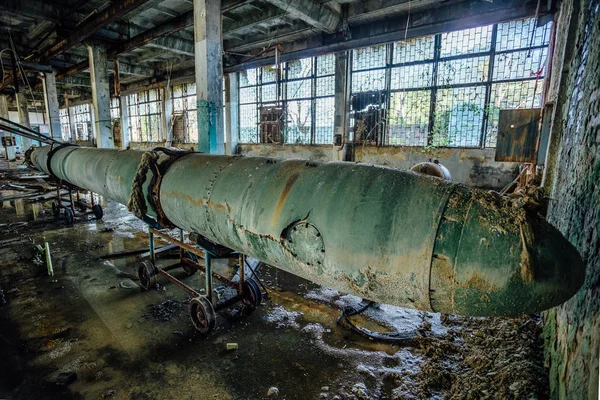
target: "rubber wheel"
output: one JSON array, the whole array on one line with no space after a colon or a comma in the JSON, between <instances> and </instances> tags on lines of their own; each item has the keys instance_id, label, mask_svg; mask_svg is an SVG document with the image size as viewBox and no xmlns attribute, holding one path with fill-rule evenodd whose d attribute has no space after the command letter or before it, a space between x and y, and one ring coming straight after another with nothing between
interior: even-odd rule
<instances>
[{"instance_id":1,"label":"rubber wheel","mask_svg":"<svg viewBox=\"0 0 600 400\"><path fill-rule=\"evenodd\" d=\"M189 304L189 311L191 320L196 330L203 334L210 332L214 328L216 319L214 308L208 299L204 296L192 298Z\"/></svg>"},{"instance_id":2,"label":"rubber wheel","mask_svg":"<svg viewBox=\"0 0 600 400\"><path fill-rule=\"evenodd\" d=\"M138 269L138 277L141 285L143 289L148 290L156 286L157 281L156 277L157 273L157 269L156 268L151 261L142 261Z\"/></svg>"},{"instance_id":3,"label":"rubber wheel","mask_svg":"<svg viewBox=\"0 0 600 400\"><path fill-rule=\"evenodd\" d=\"M72 225L74 222L74 215L71 209L70 208L66 208L64 211L64 218L66 222L68 225Z\"/></svg>"},{"instance_id":4,"label":"rubber wheel","mask_svg":"<svg viewBox=\"0 0 600 400\"><path fill-rule=\"evenodd\" d=\"M261 304L262 300L262 293L257 283L252 279L246 279L242 285L242 289L243 301L246 310L250 312L254 310L257 306Z\"/></svg>"},{"instance_id":5,"label":"rubber wheel","mask_svg":"<svg viewBox=\"0 0 600 400\"><path fill-rule=\"evenodd\" d=\"M103 210L101 206L102 205L96 204L92 207L92 211L94 215L97 220L101 220L103 216Z\"/></svg>"},{"instance_id":6,"label":"rubber wheel","mask_svg":"<svg viewBox=\"0 0 600 400\"><path fill-rule=\"evenodd\" d=\"M53 214L57 217L60 215L60 208L57 202L52 202L52 204L51 205Z\"/></svg>"},{"instance_id":7,"label":"rubber wheel","mask_svg":"<svg viewBox=\"0 0 600 400\"><path fill-rule=\"evenodd\" d=\"M197 269L193 267L186 264L187 263L182 263L182 267L185 273L189 276L194 275L197 271Z\"/></svg>"}]
</instances>

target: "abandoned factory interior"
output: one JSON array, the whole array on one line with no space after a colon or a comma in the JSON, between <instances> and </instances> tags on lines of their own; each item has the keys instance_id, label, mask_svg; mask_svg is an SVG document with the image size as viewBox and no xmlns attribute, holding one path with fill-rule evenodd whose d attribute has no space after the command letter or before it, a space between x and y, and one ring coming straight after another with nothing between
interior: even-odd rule
<instances>
[{"instance_id":1,"label":"abandoned factory interior","mask_svg":"<svg viewBox=\"0 0 600 400\"><path fill-rule=\"evenodd\" d=\"M600 400L600 0L0 0L0 400L192 399L213 400L527 399Z\"/></svg>"}]
</instances>

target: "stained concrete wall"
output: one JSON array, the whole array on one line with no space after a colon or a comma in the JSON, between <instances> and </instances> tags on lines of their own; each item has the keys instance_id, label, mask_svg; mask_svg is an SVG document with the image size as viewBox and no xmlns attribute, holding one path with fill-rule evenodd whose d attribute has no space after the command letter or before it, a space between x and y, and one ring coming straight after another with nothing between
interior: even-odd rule
<instances>
[{"instance_id":1,"label":"stained concrete wall","mask_svg":"<svg viewBox=\"0 0 600 400\"><path fill-rule=\"evenodd\" d=\"M353 150L354 161L388 166L401 169L409 169L416 164L430 159L437 160L449 169L455 181L479 188L500 189L513 180L518 173L518 164L514 163L494 162L495 149L475 149L437 148L425 150L421 147L390 147L360 146L356 145ZM339 161L342 157L341 152L337 146L326 145L318 146L282 145L260 144L239 144L239 150L241 154L252 156L261 156L285 159L294 158L309 159L319 161Z\"/></svg>"},{"instance_id":2,"label":"stained concrete wall","mask_svg":"<svg viewBox=\"0 0 600 400\"><path fill-rule=\"evenodd\" d=\"M587 267L585 284L577 295L561 306L544 314L545 326L544 330L547 365L549 369L551 397L561 399L598 399L599 381L600 331L600 0L562 1L557 28L556 44L560 54L564 56L562 71L553 77L561 81L556 101L554 124L561 129L553 129L556 142L556 165L551 194L553 200L550 205L548 218L578 249Z\"/></svg>"}]
</instances>

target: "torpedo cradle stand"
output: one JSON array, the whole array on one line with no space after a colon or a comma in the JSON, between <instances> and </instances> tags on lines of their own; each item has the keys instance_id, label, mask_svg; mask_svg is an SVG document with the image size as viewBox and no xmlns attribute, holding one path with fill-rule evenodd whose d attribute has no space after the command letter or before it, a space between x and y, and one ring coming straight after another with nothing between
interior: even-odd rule
<instances>
[{"instance_id":1,"label":"torpedo cradle stand","mask_svg":"<svg viewBox=\"0 0 600 400\"><path fill-rule=\"evenodd\" d=\"M138 269L139 280L143 288L148 290L156 286L158 274L183 290L192 298L189 303L189 311L191 320L196 330L203 334L211 331L215 327L216 311L242 301L244 313L251 313L262 301L262 291L254 279L245 277L245 267L252 269L247 262L244 255L222 246L214 244L198 235L191 235L200 244L200 248L184 243L183 230L179 229L179 239L176 239L150 225L149 230L149 241L150 259L142 262ZM179 262L162 268L156 266L156 256L154 242L155 235L179 248ZM169 271L182 267L187 275L193 275L199 270L205 273L205 296L175 277ZM237 258L239 267L233 279L237 276L237 282L212 270L212 261L216 259L230 259ZM213 278L236 291L236 295L226 300L220 302L214 301L213 290ZM257 277L253 270L253 277Z\"/></svg>"},{"instance_id":2,"label":"torpedo cradle stand","mask_svg":"<svg viewBox=\"0 0 600 400\"><path fill-rule=\"evenodd\" d=\"M80 197L80 188L69 185L62 185L60 181L56 180L56 201L52 201L52 209L54 216L58 218L62 214L67 224L69 225L73 224L75 217L91 214L98 220L102 219L103 215L103 210L100 204L97 204L95 200L95 194L89 190L90 204ZM68 192L68 198L63 198L61 194L61 189L66 189ZM73 194L73 190L75 191L76 195L74 200Z\"/></svg>"}]
</instances>

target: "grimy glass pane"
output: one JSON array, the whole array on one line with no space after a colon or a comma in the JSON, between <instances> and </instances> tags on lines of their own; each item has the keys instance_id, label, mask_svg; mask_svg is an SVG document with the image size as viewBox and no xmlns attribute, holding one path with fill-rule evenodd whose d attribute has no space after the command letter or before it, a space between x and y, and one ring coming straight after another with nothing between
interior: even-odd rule
<instances>
[{"instance_id":1,"label":"grimy glass pane","mask_svg":"<svg viewBox=\"0 0 600 400\"><path fill-rule=\"evenodd\" d=\"M422 146L427 144L431 95L430 90L419 91L397 92L392 94L390 103L389 122L389 145Z\"/></svg>"},{"instance_id":2,"label":"grimy glass pane","mask_svg":"<svg viewBox=\"0 0 600 400\"><path fill-rule=\"evenodd\" d=\"M257 85L258 83L257 76L258 78L258 69L248 69L250 70L245 70L240 72L240 87L248 86L253 85Z\"/></svg>"},{"instance_id":3,"label":"grimy glass pane","mask_svg":"<svg viewBox=\"0 0 600 400\"><path fill-rule=\"evenodd\" d=\"M433 75L433 63L429 63L427 64L423 64L401 67L393 67L391 73L391 89L394 90L429 87L432 85Z\"/></svg>"},{"instance_id":4,"label":"grimy glass pane","mask_svg":"<svg viewBox=\"0 0 600 400\"><path fill-rule=\"evenodd\" d=\"M286 129L284 133L286 143L293 144L310 144L310 139L312 122L311 117L311 100L303 100L301 101L288 101L286 109L287 113L286 118Z\"/></svg>"},{"instance_id":5,"label":"grimy glass pane","mask_svg":"<svg viewBox=\"0 0 600 400\"><path fill-rule=\"evenodd\" d=\"M535 46L548 45L550 40L552 21L540 27L536 27L536 23L535 18L528 18L499 24L498 25L496 44L496 51L501 51L527 48L531 46ZM532 39L532 32L533 34L533 42Z\"/></svg>"},{"instance_id":6,"label":"grimy glass pane","mask_svg":"<svg viewBox=\"0 0 600 400\"><path fill-rule=\"evenodd\" d=\"M485 86L479 86L477 87L468 87L441 89L437 91L437 95L436 110L434 118L434 129L432 133L433 144L437 146L448 147L478 147L480 143L482 124L484 114Z\"/></svg>"},{"instance_id":7,"label":"grimy glass pane","mask_svg":"<svg viewBox=\"0 0 600 400\"><path fill-rule=\"evenodd\" d=\"M317 56L317 76L329 75L333 75L335 72L335 54L326 54L328 55Z\"/></svg>"},{"instance_id":8,"label":"grimy glass pane","mask_svg":"<svg viewBox=\"0 0 600 400\"><path fill-rule=\"evenodd\" d=\"M287 62L286 67L287 69L288 79L305 78L312 76L312 57L303 59Z\"/></svg>"},{"instance_id":9,"label":"grimy glass pane","mask_svg":"<svg viewBox=\"0 0 600 400\"><path fill-rule=\"evenodd\" d=\"M256 104L250 104L248 105L240 105L240 114L239 118L240 130L240 143L258 143L258 125L257 108Z\"/></svg>"},{"instance_id":10,"label":"grimy glass pane","mask_svg":"<svg viewBox=\"0 0 600 400\"><path fill-rule=\"evenodd\" d=\"M359 72L352 72L352 87L351 89L352 93L375 91L376 90L383 90L385 87L385 69L378 69L380 70L375 70Z\"/></svg>"},{"instance_id":11,"label":"grimy glass pane","mask_svg":"<svg viewBox=\"0 0 600 400\"><path fill-rule=\"evenodd\" d=\"M434 56L435 36L426 36L423 37L411 39L394 43L393 56L393 64L405 63L417 61L432 60Z\"/></svg>"},{"instance_id":12,"label":"grimy glass pane","mask_svg":"<svg viewBox=\"0 0 600 400\"><path fill-rule=\"evenodd\" d=\"M486 26L451 32L442 34L440 54L443 57L462 55L466 55L481 52L489 51L491 47L492 29L492 25Z\"/></svg>"},{"instance_id":13,"label":"grimy glass pane","mask_svg":"<svg viewBox=\"0 0 600 400\"><path fill-rule=\"evenodd\" d=\"M314 144L333 144L334 120L335 110L334 103L334 97L327 97L327 98L316 99L315 137Z\"/></svg>"},{"instance_id":14,"label":"grimy glass pane","mask_svg":"<svg viewBox=\"0 0 600 400\"><path fill-rule=\"evenodd\" d=\"M352 50L352 70L355 71L380 67L384 67L386 63L387 49L386 44L379 45Z\"/></svg>"},{"instance_id":15,"label":"grimy glass pane","mask_svg":"<svg viewBox=\"0 0 600 400\"><path fill-rule=\"evenodd\" d=\"M293 81L287 82L287 99L293 99L310 98L312 90L311 86L312 82L311 79L302 79L304 80Z\"/></svg>"},{"instance_id":16,"label":"grimy glass pane","mask_svg":"<svg viewBox=\"0 0 600 400\"><path fill-rule=\"evenodd\" d=\"M333 96L335 93L335 81L334 83L335 77L333 76L327 76L329 77L317 78L316 83L316 95L320 97L321 96Z\"/></svg>"},{"instance_id":17,"label":"grimy glass pane","mask_svg":"<svg viewBox=\"0 0 600 400\"><path fill-rule=\"evenodd\" d=\"M438 86L443 86L457 84L462 84L486 82L489 68L489 57L487 56L481 57L467 58L440 62L438 70L438 78L437 82Z\"/></svg>"},{"instance_id":18,"label":"grimy glass pane","mask_svg":"<svg viewBox=\"0 0 600 400\"><path fill-rule=\"evenodd\" d=\"M536 49L531 51L527 50L496 55L494 64L493 75L493 80L525 79L534 77L538 74L542 76L547 62L548 52L548 48Z\"/></svg>"}]
</instances>

